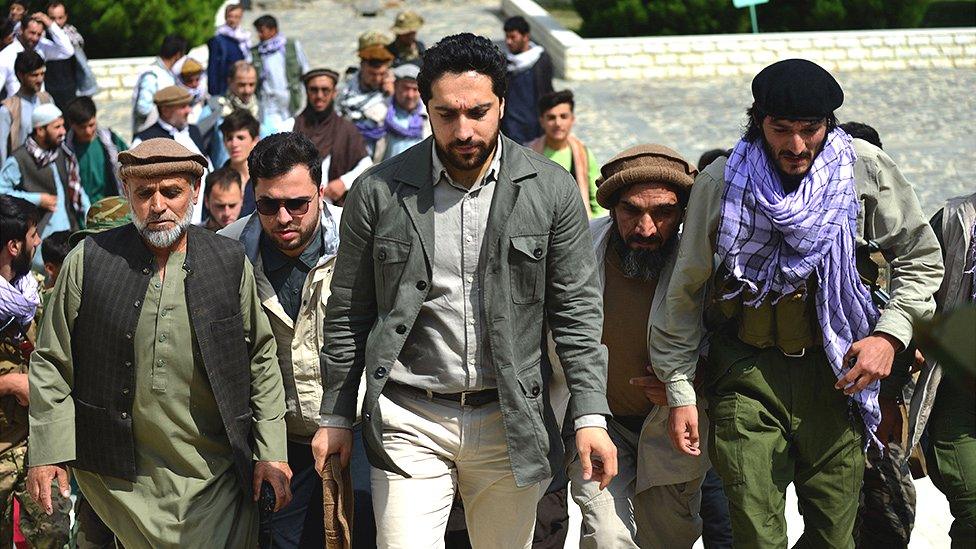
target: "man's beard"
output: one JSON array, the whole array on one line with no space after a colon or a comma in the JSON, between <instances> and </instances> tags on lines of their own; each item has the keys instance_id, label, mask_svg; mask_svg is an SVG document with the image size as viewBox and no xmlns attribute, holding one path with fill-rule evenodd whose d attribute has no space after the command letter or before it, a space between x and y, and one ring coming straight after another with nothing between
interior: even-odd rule
<instances>
[{"instance_id":1,"label":"man's beard","mask_svg":"<svg viewBox=\"0 0 976 549\"><path fill-rule=\"evenodd\" d=\"M458 170L467 171L482 167L495 151L498 140L498 128L491 137L487 142L477 144L477 152L469 159L453 151L453 147L473 144L473 139L464 142L455 140L449 144L446 150L442 148L435 140L435 145L438 155L443 162Z\"/></svg>"},{"instance_id":2,"label":"man's beard","mask_svg":"<svg viewBox=\"0 0 976 549\"><path fill-rule=\"evenodd\" d=\"M666 262L674 251L677 239L673 236L665 241L656 249L631 248L627 241L621 236L615 220L610 235L610 244L620 260L620 269L626 277L646 282L657 279ZM629 240L642 243L661 242L660 237L656 236L647 239L632 236Z\"/></svg>"},{"instance_id":3,"label":"man's beard","mask_svg":"<svg viewBox=\"0 0 976 549\"><path fill-rule=\"evenodd\" d=\"M25 275L29 273L31 267L33 252L29 253L25 241L19 253L11 261L11 267L15 279Z\"/></svg>"},{"instance_id":4,"label":"man's beard","mask_svg":"<svg viewBox=\"0 0 976 549\"><path fill-rule=\"evenodd\" d=\"M146 220L140 220L137 216L133 215L133 223L144 240L152 247L158 249L168 249L180 239L183 235L192 221L193 211L192 204L187 209L182 219L176 219L175 216L157 217L152 217ZM167 220L176 222L175 227L165 230L154 230L149 228L148 223L162 220Z\"/></svg>"}]
</instances>

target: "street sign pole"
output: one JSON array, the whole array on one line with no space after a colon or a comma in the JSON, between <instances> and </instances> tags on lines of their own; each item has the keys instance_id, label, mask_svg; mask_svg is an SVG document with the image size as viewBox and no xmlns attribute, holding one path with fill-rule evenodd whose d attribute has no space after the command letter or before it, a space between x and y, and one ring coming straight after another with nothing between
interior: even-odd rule
<instances>
[{"instance_id":1,"label":"street sign pole","mask_svg":"<svg viewBox=\"0 0 976 549\"><path fill-rule=\"evenodd\" d=\"M748 7L751 21L752 33L757 33L759 32L757 15L755 5L767 3L770 0L732 0L733 6L739 9Z\"/></svg>"}]
</instances>

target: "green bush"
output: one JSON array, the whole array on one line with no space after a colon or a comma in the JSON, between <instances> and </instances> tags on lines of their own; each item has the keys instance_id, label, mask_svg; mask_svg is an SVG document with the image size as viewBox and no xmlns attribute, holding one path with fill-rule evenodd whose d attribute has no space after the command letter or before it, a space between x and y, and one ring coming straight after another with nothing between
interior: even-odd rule
<instances>
[{"instance_id":1,"label":"green bush","mask_svg":"<svg viewBox=\"0 0 976 549\"><path fill-rule=\"evenodd\" d=\"M584 36L594 37L725 33L748 32L750 28L748 9L735 9L730 0L574 0L574 5L583 19L580 32ZM858 29L906 28L917 27L925 14L930 0L816 0L798 1L772 0L756 7L760 30L765 32Z\"/></svg>"},{"instance_id":2,"label":"green bush","mask_svg":"<svg viewBox=\"0 0 976 549\"><path fill-rule=\"evenodd\" d=\"M188 41L191 47L205 42L214 33L214 16L223 1L217 0L65 0L69 15L69 22L75 25L85 38L85 50L89 58L102 58L157 55L163 36L172 33L178 33Z\"/></svg>"},{"instance_id":3,"label":"green bush","mask_svg":"<svg viewBox=\"0 0 976 549\"><path fill-rule=\"evenodd\" d=\"M931 2L920 25L927 28L938 27L966 27L976 25L976 0L936 0Z\"/></svg>"}]
</instances>

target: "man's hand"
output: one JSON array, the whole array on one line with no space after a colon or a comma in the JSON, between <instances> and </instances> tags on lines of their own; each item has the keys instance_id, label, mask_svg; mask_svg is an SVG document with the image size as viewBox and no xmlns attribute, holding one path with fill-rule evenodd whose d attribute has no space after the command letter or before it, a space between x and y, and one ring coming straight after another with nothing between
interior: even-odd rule
<instances>
[{"instance_id":1,"label":"man's hand","mask_svg":"<svg viewBox=\"0 0 976 549\"><path fill-rule=\"evenodd\" d=\"M922 351L916 348L915 353L914 360L911 369L911 373L919 372L926 363L926 359Z\"/></svg>"},{"instance_id":2,"label":"man's hand","mask_svg":"<svg viewBox=\"0 0 976 549\"><path fill-rule=\"evenodd\" d=\"M651 366L647 366L647 370L652 374L650 376L640 377L630 379L630 384L637 386L642 389L647 399L656 406L667 406L667 397L664 383L657 378L653 371Z\"/></svg>"},{"instance_id":3,"label":"man's hand","mask_svg":"<svg viewBox=\"0 0 976 549\"><path fill-rule=\"evenodd\" d=\"M56 477L62 498L70 498L69 475L67 468L62 465L43 465L45 466L29 467L27 477L26 484L30 497L49 515L53 514L52 496L51 492L52 482Z\"/></svg>"},{"instance_id":4,"label":"man's hand","mask_svg":"<svg viewBox=\"0 0 976 549\"><path fill-rule=\"evenodd\" d=\"M31 15L31 20L36 20L42 23L45 29L49 27L53 24L53 20L44 12L37 12Z\"/></svg>"},{"instance_id":5,"label":"man's hand","mask_svg":"<svg viewBox=\"0 0 976 549\"><path fill-rule=\"evenodd\" d=\"M14 396L18 404L27 408L29 393L28 374L24 373L8 373L0 376L0 396L10 395Z\"/></svg>"},{"instance_id":6,"label":"man's hand","mask_svg":"<svg viewBox=\"0 0 976 549\"><path fill-rule=\"evenodd\" d=\"M876 431L876 435L883 445L887 446L890 441L899 441L903 430L903 420L900 406L897 401L891 398L881 397L879 401L881 412L881 421Z\"/></svg>"},{"instance_id":7,"label":"man's hand","mask_svg":"<svg viewBox=\"0 0 976 549\"><path fill-rule=\"evenodd\" d=\"M256 503L260 497L262 484L265 480L271 485L274 490L276 496L275 513L285 506L292 500L292 494L290 490L290 481L292 477L292 472L289 466L286 462L273 461L258 461L255 465L253 473L253 499Z\"/></svg>"},{"instance_id":8,"label":"man's hand","mask_svg":"<svg viewBox=\"0 0 976 549\"><path fill-rule=\"evenodd\" d=\"M321 193L324 198L328 198L334 203L341 199L345 195L346 191L345 185L342 180L337 178L328 182L326 185L321 188Z\"/></svg>"},{"instance_id":9,"label":"man's hand","mask_svg":"<svg viewBox=\"0 0 976 549\"><path fill-rule=\"evenodd\" d=\"M701 452L699 443L698 412L696 405L687 405L685 406L671 407L669 417L669 435L674 448L691 456L699 456Z\"/></svg>"},{"instance_id":10,"label":"man's hand","mask_svg":"<svg viewBox=\"0 0 976 549\"><path fill-rule=\"evenodd\" d=\"M57 210L57 195L45 193L41 193L39 207L46 210L53 212Z\"/></svg>"},{"instance_id":11,"label":"man's hand","mask_svg":"<svg viewBox=\"0 0 976 549\"><path fill-rule=\"evenodd\" d=\"M381 89L384 95L388 97L393 95L394 93L395 77L392 70L388 70L385 76L382 84Z\"/></svg>"},{"instance_id":12,"label":"man's hand","mask_svg":"<svg viewBox=\"0 0 976 549\"><path fill-rule=\"evenodd\" d=\"M312 439L312 450L315 461L315 469L321 476L324 470L326 458L334 454L339 454L340 464L344 469L349 464L352 450L352 430L347 428L320 427Z\"/></svg>"},{"instance_id":13,"label":"man's hand","mask_svg":"<svg viewBox=\"0 0 976 549\"><path fill-rule=\"evenodd\" d=\"M902 346L894 337L883 333L878 333L853 343L843 358L843 366L852 365L847 374L840 378L835 385L835 389L842 390L849 396L861 391L874 381L887 377L890 373L895 353Z\"/></svg>"},{"instance_id":14,"label":"man's hand","mask_svg":"<svg viewBox=\"0 0 976 549\"><path fill-rule=\"evenodd\" d=\"M611 440L607 431L600 427L585 427L576 431L576 442L582 467L583 480L588 480L592 479L598 481L600 490L605 489L617 474L617 449Z\"/></svg>"}]
</instances>

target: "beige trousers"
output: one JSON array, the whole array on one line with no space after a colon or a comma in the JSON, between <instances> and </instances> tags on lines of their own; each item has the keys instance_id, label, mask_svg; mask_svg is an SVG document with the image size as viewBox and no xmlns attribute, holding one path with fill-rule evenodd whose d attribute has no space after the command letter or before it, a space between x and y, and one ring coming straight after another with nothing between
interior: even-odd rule
<instances>
[{"instance_id":1,"label":"beige trousers","mask_svg":"<svg viewBox=\"0 0 976 549\"><path fill-rule=\"evenodd\" d=\"M637 435L626 430L610 420L609 431L618 452L618 474L604 491L600 491L597 482L583 480L581 464L577 455L570 463L568 470L571 497L581 509L582 519L580 549L610 548L619 549L690 549L702 533L702 521L700 514L702 477L680 484L655 486L635 494L638 459L653 459L653 456L637 456Z\"/></svg>"},{"instance_id":2,"label":"beige trousers","mask_svg":"<svg viewBox=\"0 0 976 549\"><path fill-rule=\"evenodd\" d=\"M431 400L389 386L379 400L383 423L383 446L394 462L412 477L408 478L375 468L370 472L378 548L443 548L445 531L455 492L459 492L464 505L467 528L473 549L531 547L537 502L548 485L548 481L522 487L517 487L511 467L499 403L491 403L477 408L439 400Z\"/></svg>"}]
</instances>

